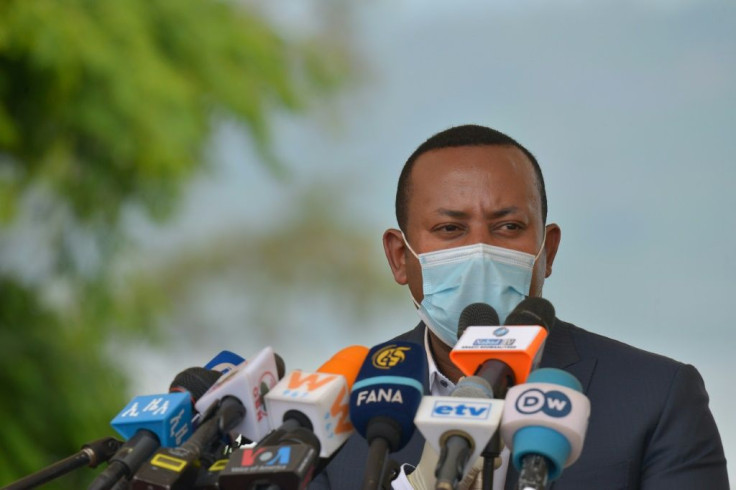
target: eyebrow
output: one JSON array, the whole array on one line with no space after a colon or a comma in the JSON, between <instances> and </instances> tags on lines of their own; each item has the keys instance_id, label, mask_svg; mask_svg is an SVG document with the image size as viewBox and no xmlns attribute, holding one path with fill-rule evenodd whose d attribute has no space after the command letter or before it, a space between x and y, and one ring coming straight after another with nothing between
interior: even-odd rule
<instances>
[{"instance_id":1,"label":"eyebrow","mask_svg":"<svg viewBox=\"0 0 736 490\"><path fill-rule=\"evenodd\" d=\"M489 213L485 214L485 219L498 219L520 211L520 209L516 206L510 206L508 207L502 208ZM455 210L444 208L439 208L435 211L441 215L459 219L466 219L470 217L470 214L464 211Z\"/></svg>"}]
</instances>

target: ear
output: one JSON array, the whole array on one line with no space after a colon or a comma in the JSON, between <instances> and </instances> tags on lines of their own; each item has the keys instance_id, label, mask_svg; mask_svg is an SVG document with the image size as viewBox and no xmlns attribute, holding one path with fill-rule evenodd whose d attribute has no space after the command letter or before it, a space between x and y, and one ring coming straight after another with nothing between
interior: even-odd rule
<instances>
[{"instance_id":1,"label":"ear","mask_svg":"<svg viewBox=\"0 0 736 490\"><path fill-rule=\"evenodd\" d=\"M545 255L546 263L545 274L545 278L551 276L553 263L557 253L561 238L561 229L556 223L552 223L546 226Z\"/></svg>"},{"instance_id":2,"label":"ear","mask_svg":"<svg viewBox=\"0 0 736 490\"><path fill-rule=\"evenodd\" d=\"M396 282L401 285L406 285L408 281L407 278L405 257L406 247L401 231L397 229L387 229L383 235L383 243L384 251L393 275Z\"/></svg>"}]
</instances>

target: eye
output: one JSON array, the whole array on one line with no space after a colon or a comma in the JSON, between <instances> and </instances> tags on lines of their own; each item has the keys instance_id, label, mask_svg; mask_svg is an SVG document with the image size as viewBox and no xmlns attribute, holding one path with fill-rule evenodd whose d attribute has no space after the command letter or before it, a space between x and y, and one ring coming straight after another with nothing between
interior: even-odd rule
<instances>
[{"instance_id":1,"label":"eye","mask_svg":"<svg viewBox=\"0 0 736 490\"><path fill-rule=\"evenodd\" d=\"M447 225L442 225L439 229L443 231L451 232L459 230L460 228L459 226L452 224L445 224Z\"/></svg>"},{"instance_id":2,"label":"eye","mask_svg":"<svg viewBox=\"0 0 736 490\"><path fill-rule=\"evenodd\" d=\"M524 228L520 223L514 222L504 222L498 224L494 229L495 231L505 235L514 235L522 231Z\"/></svg>"},{"instance_id":3,"label":"eye","mask_svg":"<svg viewBox=\"0 0 736 490\"><path fill-rule=\"evenodd\" d=\"M457 224L451 223L442 224L437 226L432 230L435 232L444 235L455 235L459 233L463 230L462 226Z\"/></svg>"}]
</instances>

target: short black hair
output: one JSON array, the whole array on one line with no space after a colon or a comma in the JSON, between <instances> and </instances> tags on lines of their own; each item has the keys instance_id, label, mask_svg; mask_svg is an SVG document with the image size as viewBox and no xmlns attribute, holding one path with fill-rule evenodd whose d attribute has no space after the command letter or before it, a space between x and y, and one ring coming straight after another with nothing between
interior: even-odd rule
<instances>
[{"instance_id":1,"label":"short black hair","mask_svg":"<svg viewBox=\"0 0 736 490\"><path fill-rule=\"evenodd\" d=\"M537 185L541 200L543 223L546 223L547 215L547 201L545 185L541 170L536 159L530 151L509 136L496 130L483 126L470 124L453 127L433 135L418 147L407 160L400 175L398 183L395 206L396 216L399 227L405 234L408 218L409 184L410 174L416 160L423 154L432 150L451 147L474 146L514 146L520 149L531 162L537 177Z\"/></svg>"}]
</instances>

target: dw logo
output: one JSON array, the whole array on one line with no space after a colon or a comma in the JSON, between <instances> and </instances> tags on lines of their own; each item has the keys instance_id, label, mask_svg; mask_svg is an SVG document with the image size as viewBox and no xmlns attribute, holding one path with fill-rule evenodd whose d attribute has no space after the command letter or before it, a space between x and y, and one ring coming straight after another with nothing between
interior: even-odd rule
<instances>
[{"instance_id":1,"label":"dw logo","mask_svg":"<svg viewBox=\"0 0 736 490\"><path fill-rule=\"evenodd\" d=\"M558 418L567 416L571 411L572 405L569 398L563 393L559 391L553 390L546 393L539 389L535 388L531 388L520 395L516 402L516 409L521 413L530 415L541 411L549 416Z\"/></svg>"}]
</instances>

